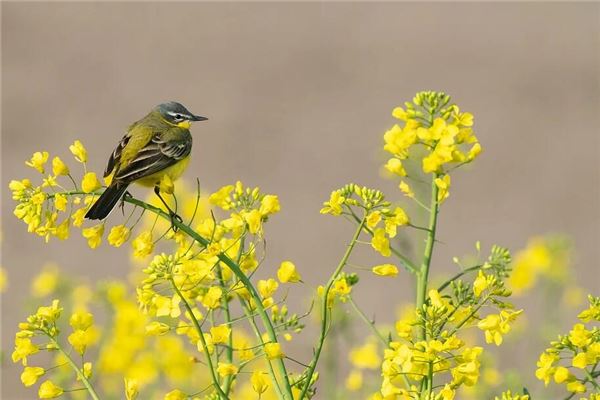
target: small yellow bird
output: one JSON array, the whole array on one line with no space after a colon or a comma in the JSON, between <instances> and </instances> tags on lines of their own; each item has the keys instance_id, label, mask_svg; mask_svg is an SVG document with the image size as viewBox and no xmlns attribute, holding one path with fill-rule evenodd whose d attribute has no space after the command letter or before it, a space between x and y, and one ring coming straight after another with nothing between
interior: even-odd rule
<instances>
[{"instance_id":1,"label":"small yellow bird","mask_svg":"<svg viewBox=\"0 0 600 400\"><path fill-rule=\"evenodd\" d=\"M147 115L129 127L127 133L121 140L109 158L104 177L112 175L112 180L110 184L86 214L85 218L97 220L106 218L125 193L129 185L134 182L149 187L154 186L154 191L165 205L173 218L178 217L168 206L160 194L159 184L166 174L173 182L181 176L189 164L192 142L192 137L189 130L192 121L204 121L208 118L194 115L181 104L176 102L167 102L157 106Z\"/></svg>"}]
</instances>

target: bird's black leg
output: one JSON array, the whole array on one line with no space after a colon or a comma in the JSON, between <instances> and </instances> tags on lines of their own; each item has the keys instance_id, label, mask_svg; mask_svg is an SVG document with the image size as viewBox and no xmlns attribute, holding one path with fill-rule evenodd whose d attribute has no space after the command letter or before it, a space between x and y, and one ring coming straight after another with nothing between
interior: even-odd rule
<instances>
[{"instance_id":1,"label":"bird's black leg","mask_svg":"<svg viewBox=\"0 0 600 400\"><path fill-rule=\"evenodd\" d=\"M154 189L155 194L157 195L163 204L167 209L169 213L169 215L171 219L171 228L175 233L178 229L177 226L175 222L176 220L180 223L184 222L183 221L181 217L174 211L170 208L170 207L166 202L160 193L160 189L159 186L155 186Z\"/></svg>"},{"instance_id":2,"label":"bird's black leg","mask_svg":"<svg viewBox=\"0 0 600 400\"><path fill-rule=\"evenodd\" d=\"M130 192L126 190L121 199L119 207L121 208L124 217L124 209L126 198L132 198L132 196Z\"/></svg>"}]
</instances>

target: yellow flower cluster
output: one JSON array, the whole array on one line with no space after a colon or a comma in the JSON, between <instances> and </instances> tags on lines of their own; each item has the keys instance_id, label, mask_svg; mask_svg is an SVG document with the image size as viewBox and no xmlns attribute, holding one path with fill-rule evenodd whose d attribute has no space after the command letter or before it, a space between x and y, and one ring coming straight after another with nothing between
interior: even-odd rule
<instances>
[{"instance_id":1,"label":"yellow flower cluster","mask_svg":"<svg viewBox=\"0 0 600 400\"><path fill-rule=\"evenodd\" d=\"M541 354L537 363L536 377L544 382L546 387L552 379L557 384L565 385L567 391L574 394L585 393L590 389L594 389L594 394L590 394L592 399L600 393L600 387L598 383L598 370L600 366L600 329L597 324L600 320L600 297L589 296L590 307L577 315L581 322L574 325L569 334L559 336L557 341L551 342L551 346ZM591 327L585 325L592 322L596 325Z\"/></svg>"},{"instance_id":2,"label":"yellow flower cluster","mask_svg":"<svg viewBox=\"0 0 600 400\"><path fill-rule=\"evenodd\" d=\"M405 103L405 107L396 107L391 115L404 123L403 127L397 124L384 133L384 150L393 155L385 165L385 169L393 175L401 177L407 176L405 164L413 158L421 159L420 166L425 174L434 174L434 182L438 188L438 203L442 203L449 195L450 181L449 171L472 161L481 153L482 148L472 130L473 122L473 114L461 112L458 106L450 103L450 96L440 92L421 92L416 94L412 102ZM407 197L414 198L414 193L406 181L400 181L400 189Z\"/></svg>"},{"instance_id":3,"label":"yellow flower cluster","mask_svg":"<svg viewBox=\"0 0 600 400\"><path fill-rule=\"evenodd\" d=\"M361 187L355 184L348 184L342 188L332 192L329 201L324 202L324 207L319 211L323 214L340 215L346 215L353 218L359 222L358 217L353 208L363 209L366 214L366 226L372 234L371 246L382 255L388 257L391 255L390 238L394 238L397 234L397 228L401 226L405 226L409 224L409 218L405 211L400 207L391 207L391 203L385 200L385 197L381 191L365 187Z\"/></svg>"}]
</instances>

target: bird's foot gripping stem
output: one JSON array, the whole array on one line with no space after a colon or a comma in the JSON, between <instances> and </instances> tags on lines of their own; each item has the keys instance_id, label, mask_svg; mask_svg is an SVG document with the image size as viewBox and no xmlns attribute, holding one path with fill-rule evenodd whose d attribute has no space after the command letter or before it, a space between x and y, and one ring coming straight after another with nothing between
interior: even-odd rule
<instances>
[{"instance_id":1,"label":"bird's foot gripping stem","mask_svg":"<svg viewBox=\"0 0 600 400\"><path fill-rule=\"evenodd\" d=\"M123 215L125 215L124 212L124 208L126 200L133 197L129 191L125 191L122 197L121 198L119 206L121 210Z\"/></svg>"},{"instance_id":2,"label":"bird's foot gripping stem","mask_svg":"<svg viewBox=\"0 0 600 400\"><path fill-rule=\"evenodd\" d=\"M154 191L155 193L159 198L167 210L168 211L171 223L171 228L173 232L177 232L179 228L178 227L177 223L181 224L184 220L174 211L173 211L161 195L159 186L155 186Z\"/></svg>"}]
</instances>

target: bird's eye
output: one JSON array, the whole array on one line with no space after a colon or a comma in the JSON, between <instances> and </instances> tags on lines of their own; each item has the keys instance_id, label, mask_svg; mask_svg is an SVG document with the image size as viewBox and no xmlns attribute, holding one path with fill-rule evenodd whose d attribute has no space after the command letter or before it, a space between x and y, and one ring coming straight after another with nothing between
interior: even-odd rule
<instances>
[{"instance_id":1,"label":"bird's eye","mask_svg":"<svg viewBox=\"0 0 600 400\"><path fill-rule=\"evenodd\" d=\"M180 120L178 119L182 119L182 115L180 114L175 114L175 119Z\"/></svg>"}]
</instances>

